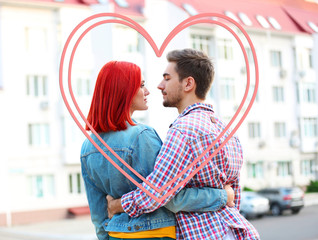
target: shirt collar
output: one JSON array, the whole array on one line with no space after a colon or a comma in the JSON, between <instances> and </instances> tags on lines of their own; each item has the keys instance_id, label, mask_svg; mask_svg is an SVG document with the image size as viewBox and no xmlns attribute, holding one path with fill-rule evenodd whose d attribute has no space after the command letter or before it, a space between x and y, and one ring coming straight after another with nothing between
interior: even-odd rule
<instances>
[{"instance_id":1,"label":"shirt collar","mask_svg":"<svg viewBox=\"0 0 318 240\"><path fill-rule=\"evenodd\" d=\"M190 105L183 110L183 111L177 118L170 126L170 127L174 125L177 120L186 115L192 111L196 109L197 109L201 108L200 109L209 111L214 112L213 110L213 106L211 104L203 103L196 103L192 105Z\"/></svg>"},{"instance_id":2,"label":"shirt collar","mask_svg":"<svg viewBox=\"0 0 318 240\"><path fill-rule=\"evenodd\" d=\"M196 104L190 105L183 110L183 112L178 116L181 117L182 117L186 115L193 110L198 108L202 108L207 110L210 111L214 112L213 109L213 108L211 104L203 103L194 103Z\"/></svg>"}]
</instances>

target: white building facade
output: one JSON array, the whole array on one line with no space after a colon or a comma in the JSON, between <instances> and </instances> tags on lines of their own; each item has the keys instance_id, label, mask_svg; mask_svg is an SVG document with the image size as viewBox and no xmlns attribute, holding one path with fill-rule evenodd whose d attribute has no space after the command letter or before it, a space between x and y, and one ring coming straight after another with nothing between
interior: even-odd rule
<instances>
[{"instance_id":1,"label":"white building facade","mask_svg":"<svg viewBox=\"0 0 318 240\"><path fill-rule=\"evenodd\" d=\"M281 7L260 1L251 1L253 11L226 0L223 5L212 1L203 4L198 1L148 0L95 1L70 0L16 1L0 0L0 105L2 132L0 139L1 152L0 187L0 226L67 217L71 208L88 206L81 176L79 155L81 144L85 137L71 117L62 99L59 87L59 65L64 45L71 32L82 20L99 13L119 13L131 18L146 29L159 48L168 35L178 24L192 15L204 12L226 14L244 27L254 44L258 60L259 74L258 93L250 112L237 132L243 145L245 160L241 176L242 186L257 190L265 186L294 185L304 187L312 180L318 180L318 131L317 126L318 110L317 97L318 55L318 19L301 19L307 26L297 27L291 15L283 14ZM93 29L83 38L76 52L72 69L72 88L77 102L86 117L98 71L106 62L115 59L135 62L142 68L149 91L149 111L137 113L135 118L154 127L163 139L171 122L177 117L177 110L163 108L161 92L156 89L166 65L165 54L171 49L194 48L201 49L211 56L215 65L216 75L212 88L207 98L214 106L216 113L229 123L241 102L246 86L246 68L241 48L231 33L216 24L204 24L194 25L181 31L168 45L161 58L156 56L146 40L136 31L126 26L112 23L101 25ZM252 52L241 31L232 24L225 22L242 40L250 61L251 83L247 100L250 101L255 83L255 73ZM66 71L70 49L65 59L63 87L68 91ZM239 114L241 118L249 103L245 103ZM88 26L105 18L97 18L83 26ZM309 3L314 11L318 12L318 4ZM274 16L266 12L264 5L273 10ZM84 31L83 27L74 38Z\"/></svg>"}]
</instances>

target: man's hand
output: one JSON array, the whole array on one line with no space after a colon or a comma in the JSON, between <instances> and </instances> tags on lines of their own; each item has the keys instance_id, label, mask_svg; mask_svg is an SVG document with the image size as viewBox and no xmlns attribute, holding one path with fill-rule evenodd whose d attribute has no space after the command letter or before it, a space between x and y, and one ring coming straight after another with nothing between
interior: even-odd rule
<instances>
[{"instance_id":1,"label":"man's hand","mask_svg":"<svg viewBox=\"0 0 318 240\"><path fill-rule=\"evenodd\" d=\"M107 194L106 199L108 203L107 208L108 214L108 218L111 219L115 214L124 212L124 211L121 205L121 199L114 199L112 196L108 195Z\"/></svg>"},{"instance_id":2,"label":"man's hand","mask_svg":"<svg viewBox=\"0 0 318 240\"><path fill-rule=\"evenodd\" d=\"M227 206L229 207L233 207L235 206L234 201L234 191L232 187L230 186L232 185L225 185L224 188L226 190L227 194Z\"/></svg>"}]
</instances>

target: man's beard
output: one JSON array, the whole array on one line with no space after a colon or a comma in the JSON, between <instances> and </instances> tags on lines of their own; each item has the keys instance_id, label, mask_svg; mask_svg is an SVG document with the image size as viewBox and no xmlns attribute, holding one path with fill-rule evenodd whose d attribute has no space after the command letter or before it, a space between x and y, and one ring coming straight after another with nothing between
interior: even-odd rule
<instances>
[{"instance_id":1,"label":"man's beard","mask_svg":"<svg viewBox=\"0 0 318 240\"><path fill-rule=\"evenodd\" d=\"M166 107L178 107L182 99L181 94L181 90L182 90L181 86L179 86L177 91L174 96L170 97L172 98L170 99L167 98L164 102L163 100L163 106Z\"/></svg>"}]
</instances>

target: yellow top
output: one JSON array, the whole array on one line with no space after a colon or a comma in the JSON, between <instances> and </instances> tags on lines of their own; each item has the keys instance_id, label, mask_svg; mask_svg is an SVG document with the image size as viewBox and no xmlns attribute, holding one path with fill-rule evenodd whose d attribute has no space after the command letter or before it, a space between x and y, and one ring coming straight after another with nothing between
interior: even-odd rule
<instances>
[{"instance_id":1,"label":"yellow top","mask_svg":"<svg viewBox=\"0 0 318 240\"><path fill-rule=\"evenodd\" d=\"M152 230L136 232L128 232L130 233L124 232L108 232L109 236L117 238L141 238L139 239L146 238L154 238L169 237L173 239L176 239L176 230L175 226L169 226L171 227L166 227Z\"/></svg>"}]
</instances>

